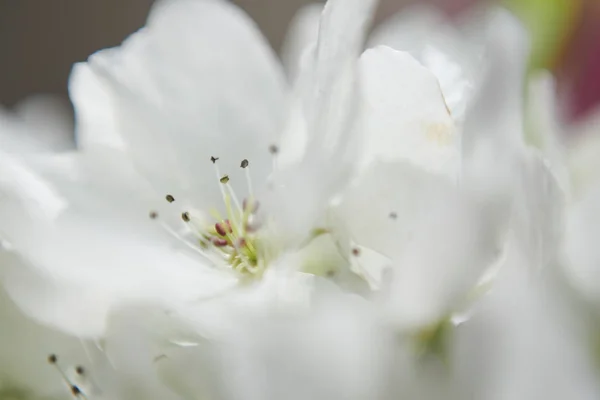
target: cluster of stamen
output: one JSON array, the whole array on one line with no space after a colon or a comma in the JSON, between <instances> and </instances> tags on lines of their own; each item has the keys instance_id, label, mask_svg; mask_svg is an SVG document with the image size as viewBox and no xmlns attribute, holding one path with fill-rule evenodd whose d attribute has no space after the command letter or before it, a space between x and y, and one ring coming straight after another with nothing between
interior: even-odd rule
<instances>
[{"instance_id":1,"label":"cluster of stamen","mask_svg":"<svg viewBox=\"0 0 600 400\"><path fill-rule=\"evenodd\" d=\"M256 275L262 272L265 267L264 257L260 257L256 232L258 225L255 220L259 204L253 197L251 181L249 171L249 161L245 159L241 162L240 166L245 172L248 187L249 197L240 202L230 184L230 176L221 174L217 165L218 157L211 157L211 161L215 169L225 207L226 215L222 216L216 209L210 212L215 221L214 225L205 226L205 222L196 219L193 212L185 211L181 213L181 218L188 226L196 238L195 250L209 257L217 255L239 273ZM175 202L175 197L169 193L165 199L170 203ZM151 210L149 218L158 219L158 213ZM179 235L169 228L165 226L168 231L179 238Z\"/></svg>"}]
</instances>

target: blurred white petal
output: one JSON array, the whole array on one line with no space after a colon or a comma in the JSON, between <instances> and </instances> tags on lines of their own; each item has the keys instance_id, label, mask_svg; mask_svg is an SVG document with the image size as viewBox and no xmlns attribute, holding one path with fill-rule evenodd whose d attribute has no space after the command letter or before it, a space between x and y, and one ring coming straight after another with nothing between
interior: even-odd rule
<instances>
[{"instance_id":1,"label":"blurred white petal","mask_svg":"<svg viewBox=\"0 0 600 400\"><path fill-rule=\"evenodd\" d=\"M376 159L386 161L407 160L424 169L446 174L454 178L459 171L460 142L455 128L434 75L406 53L382 46L367 51L362 55L360 63L365 100L365 148L363 152L363 162L368 163Z\"/></svg>"},{"instance_id":2,"label":"blurred white petal","mask_svg":"<svg viewBox=\"0 0 600 400\"><path fill-rule=\"evenodd\" d=\"M317 3L312 3L302 7L297 11L289 25L281 52L281 57L289 82L294 83L302 67L302 58L307 50L316 45L319 32L320 20L324 5Z\"/></svg>"},{"instance_id":3,"label":"blurred white petal","mask_svg":"<svg viewBox=\"0 0 600 400\"><path fill-rule=\"evenodd\" d=\"M215 186L214 171L210 162L210 156L220 157L221 168L227 173L238 171L241 160L249 159L256 184L263 184L271 167L271 158L267 148L276 141L286 110L286 82L276 58L252 21L240 10L229 2L216 0L164 0L154 6L145 27L126 40L121 47L102 51L92 56L87 64L76 65L71 83L78 119L78 141L85 150L100 144L114 144L113 139L108 139L97 126L115 127L128 153L159 191L166 193L180 191L180 196L192 198L198 206L212 206L219 198L218 190L206 191L201 188ZM114 120L98 120L98 126L87 118L103 117L108 112ZM232 179L232 184L239 186L241 179ZM107 93L101 94L100 82Z\"/></svg>"},{"instance_id":4,"label":"blurred white petal","mask_svg":"<svg viewBox=\"0 0 600 400\"><path fill-rule=\"evenodd\" d=\"M73 129L73 118L67 101L51 95L35 95L27 98L16 105L11 112L0 108L0 150L11 153L26 153L59 152L73 149L75 145Z\"/></svg>"},{"instance_id":5,"label":"blurred white petal","mask_svg":"<svg viewBox=\"0 0 600 400\"><path fill-rule=\"evenodd\" d=\"M373 33L369 42L369 46L385 45L397 50L406 51L433 73L438 80L447 105L451 111L452 117L459 122L463 120L467 104L474 89L481 65L481 59L483 51L483 36L480 28L470 27L479 19L473 16L459 27L453 26L440 11L430 6L420 4L406 8L389 18L377 27Z\"/></svg>"}]
</instances>

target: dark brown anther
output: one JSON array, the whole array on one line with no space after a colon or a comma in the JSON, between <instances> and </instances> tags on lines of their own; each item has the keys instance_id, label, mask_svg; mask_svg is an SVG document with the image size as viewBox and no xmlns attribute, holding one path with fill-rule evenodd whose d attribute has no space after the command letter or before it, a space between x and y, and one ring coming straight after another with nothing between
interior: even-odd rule
<instances>
[{"instance_id":1,"label":"dark brown anther","mask_svg":"<svg viewBox=\"0 0 600 400\"><path fill-rule=\"evenodd\" d=\"M248 167L249 163L250 162L246 159L245 159L243 160L242 161L240 167L243 168L244 168Z\"/></svg>"},{"instance_id":2,"label":"dark brown anther","mask_svg":"<svg viewBox=\"0 0 600 400\"><path fill-rule=\"evenodd\" d=\"M279 149L278 146L273 144L269 146L269 152L274 155L278 153Z\"/></svg>"},{"instance_id":3,"label":"dark brown anther","mask_svg":"<svg viewBox=\"0 0 600 400\"><path fill-rule=\"evenodd\" d=\"M229 182L229 178L228 175L224 175L224 176L220 178L220 183L225 184L226 184Z\"/></svg>"},{"instance_id":4,"label":"dark brown anther","mask_svg":"<svg viewBox=\"0 0 600 400\"><path fill-rule=\"evenodd\" d=\"M392 211L391 213L390 211L389 218L395 220L397 219L397 213Z\"/></svg>"},{"instance_id":5,"label":"dark brown anther","mask_svg":"<svg viewBox=\"0 0 600 400\"><path fill-rule=\"evenodd\" d=\"M215 224L215 229L217 233L221 236L225 237L228 233L232 232L232 229L229 221L228 220L223 222Z\"/></svg>"},{"instance_id":6,"label":"dark brown anther","mask_svg":"<svg viewBox=\"0 0 600 400\"><path fill-rule=\"evenodd\" d=\"M356 257L358 257L360 254L360 249L355 247L355 248L352 249L352 255Z\"/></svg>"},{"instance_id":7,"label":"dark brown anther","mask_svg":"<svg viewBox=\"0 0 600 400\"><path fill-rule=\"evenodd\" d=\"M80 366L76 366L75 370L78 375L84 375L85 371L84 367L79 365Z\"/></svg>"},{"instance_id":8,"label":"dark brown anther","mask_svg":"<svg viewBox=\"0 0 600 400\"><path fill-rule=\"evenodd\" d=\"M172 203L176 200L175 199L171 194L167 194L166 196L166 200L170 203Z\"/></svg>"},{"instance_id":9,"label":"dark brown anther","mask_svg":"<svg viewBox=\"0 0 600 400\"><path fill-rule=\"evenodd\" d=\"M49 364L56 364L57 362L57 356L54 354L50 354L47 359Z\"/></svg>"},{"instance_id":10,"label":"dark brown anther","mask_svg":"<svg viewBox=\"0 0 600 400\"><path fill-rule=\"evenodd\" d=\"M217 157L211 156L211 158L210 159L213 164L215 164L218 159L219 161L219 158Z\"/></svg>"},{"instance_id":11,"label":"dark brown anther","mask_svg":"<svg viewBox=\"0 0 600 400\"><path fill-rule=\"evenodd\" d=\"M155 211L153 210L149 212L149 217L154 220L158 218L158 213Z\"/></svg>"},{"instance_id":12,"label":"dark brown anther","mask_svg":"<svg viewBox=\"0 0 600 400\"><path fill-rule=\"evenodd\" d=\"M74 385L71 386L71 391L73 395L77 397L82 394L82 393L78 386Z\"/></svg>"},{"instance_id":13,"label":"dark brown anther","mask_svg":"<svg viewBox=\"0 0 600 400\"><path fill-rule=\"evenodd\" d=\"M228 245L227 239L213 237L211 241L214 246L219 247L224 247Z\"/></svg>"},{"instance_id":14,"label":"dark brown anther","mask_svg":"<svg viewBox=\"0 0 600 400\"><path fill-rule=\"evenodd\" d=\"M185 222L189 222L190 220L190 216L189 212L183 212L181 215L182 220Z\"/></svg>"}]
</instances>

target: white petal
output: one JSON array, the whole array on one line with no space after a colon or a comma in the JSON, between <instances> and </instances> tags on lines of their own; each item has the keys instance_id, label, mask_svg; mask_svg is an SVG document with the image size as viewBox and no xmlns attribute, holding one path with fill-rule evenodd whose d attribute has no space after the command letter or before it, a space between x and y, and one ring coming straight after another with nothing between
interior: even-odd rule
<instances>
[{"instance_id":1,"label":"white petal","mask_svg":"<svg viewBox=\"0 0 600 400\"><path fill-rule=\"evenodd\" d=\"M545 399L558 400L568 398L587 400L598 398L600 389L593 357L593 350L589 347L593 342L587 330L592 324L588 315L571 302L562 283L553 276L547 275L530 274L526 260L515 260L512 254L508 258L491 292L482 299L472 318L457 328L454 358L457 362L454 369L472 398L488 400L531 399Z\"/></svg>"},{"instance_id":2,"label":"white petal","mask_svg":"<svg viewBox=\"0 0 600 400\"><path fill-rule=\"evenodd\" d=\"M282 124L285 110L285 79L273 53L254 25L243 12L228 2L215 0L174 0L158 2L153 9L146 27L128 38L121 47L100 52L92 56L87 64L96 76L76 69L71 84L79 120L108 114L113 116L118 132L130 155L161 192L168 193L179 187L202 205L215 206L219 196L210 157L220 157L222 173L232 173L238 170L241 159L249 159L253 176L259 184L263 182L271 167L268 148L275 140ZM84 149L108 142L113 143L113 139L103 136L91 121L81 123L78 138ZM99 92L99 81L103 81L103 86L109 98ZM240 172L240 180L232 176L232 183L245 182ZM94 107L112 107L111 110L96 111ZM89 97L82 91L86 88L91 90ZM100 120L97 124L113 125ZM90 126L95 128L91 131L85 131Z\"/></svg>"},{"instance_id":3,"label":"white petal","mask_svg":"<svg viewBox=\"0 0 600 400\"><path fill-rule=\"evenodd\" d=\"M29 97L17 104L12 112L0 108L0 150L12 153L29 153L65 151L73 149L75 145L73 134L73 120L67 102L55 96L47 95L38 95Z\"/></svg>"},{"instance_id":4,"label":"white petal","mask_svg":"<svg viewBox=\"0 0 600 400\"><path fill-rule=\"evenodd\" d=\"M358 244L375 250L389 257L402 251L406 243L410 241L422 219L429 213L432 207L453 191L453 184L449 180L403 162L389 163L376 162L372 164L368 171L345 193L336 213L349 231L351 238Z\"/></svg>"},{"instance_id":5,"label":"white petal","mask_svg":"<svg viewBox=\"0 0 600 400\"><path fill-rule=\"evenodd\" d=\"M458 173L460 142L435 76L411 57L408 53L396 51L387 47L378 47L364 53L361 59L361 73L365 98L365 153L363 162L368 163L375 159L384 161L407 160L427 170L439 172L454 176Z\"/></svg>"},{"instance_id":6,"label":"white petal","mask_svg":"<svg viewBox=\"0 0 600 400\"><path fill-rule=\"evenodd\" d=\"M223 289L222 283L227 287L235 281L232 277L223 276L207 268L204 260L193 257L176 246L147 215L146 209L134 211L136 207L145 207L133 183L127 191L125 176L121 176L124 190L120 193L101 190L105 172L101 169L99 176L85 169L85 164L75 164L76 171L66 168L68 172L82 174L53 180L50 173L39 174L23 165L13 168L2 183L2 237L8 241L12 250L23 258L28 267L18 268L4 266L4 282L9 293L21 308L38 320L82 336L102 335L108 310L125 299L154 298L173 302L196 299ZM102 198L94 200L94 195L99 191ZM15 181L6 183L10 175ZM4 167L9 161L3 156ZM118 181L119 175L114 174L112 178ZM60 175L55 168L54 177ZM97 189L88 193L87 188Z\"/></svg>"},{"instance_id":7,"label":"white petal","mask_svg":"<svg viewBox=\"0 0 600 400\"><path fill-rule=\"evenodd\" d=\"M316 44L318 38L321 15L323 11L323 4L315 3L311 3L300 8L296 13L289 26L281 51L281 58L287 74L289 82L294 83L302 67L302 58L306 51Z\"/></svg>"},{"instance_id":8,"label":"white petal","mask_svg":"<svg viewBox=\"0 0 600 400\"><path fill-rule=\"evenodd\" d=\"M434 324L464 305L470 292L486 270L492 266L502 252L509 206L496 198L493 193L482 193L484 188L475 186L462 191L448 192L431 207L415 227L412 239L401 252L392 257L394 262L393 279L390 289L390 311L395 321L401 329L420 329Z\"/></svg>"},{"instance_id":9,"label":"white petal","mask_svg":"<svg viewBox=\"0 0 600 400\"><path fill-rule=\"evenodd\" d=\"M515 177L515 182L518 186L517 196L515 200L514 221L514 227L517 237L517 245L526 256L530 268L537 269L550 265L555 262L564 233L566 200L564 191L560 188L558 180L548 164L534 150L529 150L524 153L518 169L519 175Z\"/></svg>"},{"instance_id":10,"label":"white petal","mask_svg":"<svg viewBox=\"0 0 600 400\"><path fill-rule=\"evenodd\" d=\"M304 240L318 219L322 217L323 206L346 184L354 169L360 145L357 136L359 132L360 100L357 90L357 63L376 4L376 0L333 0L326 3L321 20L317 46L307 56L307 67L297 80L307 86L299 93L301 98L296 100L294 105L302 108L294 113L293 124L285 134L297 135L299 129L304 129L305 145L304 157L300 162L278 172L275 178L274 192L269 193L265 203L266 207L277 222L282 238L286 236L288 241ZM284 138L284 142L295 146L298 142Z\"/></svg>"},{"instance_id":11,"label":"white petal","mask_svg":"<svg viewBox=\"0 0 600 400\"><path fill-rule=\"evenodd\" d=\"M523 85L528 52L528 42L526 32L514 16L503 10L495 10L489 18L486 45L487 52L486 57L488 68L487 72L472 100L465 119L463 138L463 149L465 157L471 157L483 148L490 149L495 149L496 158L500 158L507 153L511 153L523 143Z\"/></svg>"},{"instance_id":12,"label":"white petal","mask_svg":"<svg viewBox=\"0 0 600 400\"><path fill-rule=\"evenodd\" d=\"M369 43L371 47L385 45L395 49L408 52L433 73L438 80L448 107L451 111L452 117L458 121L462 121L468 100L472 94L479 72L482 49L482 36L480 30L467 35L467 26L453 27L439 10L427 5L418 4L404 9L386 20L377 27L371 36Z\"/></svg>"},{"instance_id":13,"label":"white petal","mask_svg":"<svg viewBox=\"0 0 600 400\"><path fill-rule=\"evenodd\" d=\"M1 287L0 289L0 320L2 324L2 339L0 343L0 393L8 397L12 389L16 391L20 389L37 398L44 398L52 396L59 398L66 398L70 395L70 391L61 378L59 372L46 362L49 354L57 354L62 366L82 364L86 361L81 344L78 339L41 326L30 320L18 310ZM19 261L2 255L0 259L2 263L14 263ZM62 361L68 361L66 365Z\"/></svg>"},{"instance_id":14,"label":"white petal","mask_svg":"<svg viewBox=\"0 0 600 400\"><path fill-rule=\"evenodd\" d=\"M573 205L569 214L567 223L565 251L565 266L567 276L579 291L596 305L600 307L600 249L597 243L597 239L600 232L600 186L596 185L586 197Z\"/></svg>"},{"instance_id":15,"label":"white petal","mask_svg":"<svg viewBox=\"0 0 600 400\"><path fill-rule=\"evenodd\" d=\"M282 399L352 399L379 398L387 377L385 368L389 355L385 350L392 339L374 321L372 310L361 304L359 299L348 299L319 303L309 314L255 316L243 316L237 320L233 329L218 342L201 344L203 349L183 349L175 356L186 363L180 369L183 375L185 369L207 371L207 376L188 376L187 383L198 387L209 388L220 393L220 398L257 400ZM322 340L325 338L335 338L335 340Z\"/></svg>"}]
</instances>

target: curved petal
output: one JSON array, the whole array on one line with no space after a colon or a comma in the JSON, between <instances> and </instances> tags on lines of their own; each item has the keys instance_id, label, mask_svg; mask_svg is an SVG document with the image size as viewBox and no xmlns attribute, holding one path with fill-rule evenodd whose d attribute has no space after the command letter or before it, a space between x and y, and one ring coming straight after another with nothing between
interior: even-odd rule
<instances>
[{"instance_id":1,"label":"curved petal","mask_svg":"<svg viewBox=\"0 0 600 400\"><path fill-rule=\"evenodd\" d=\"M494 10L487 20L488 28L486 38L486 60L488 69L475 94L466 115L463 132L462 143L464 157L468 159L473 158L475 154L481 151L492 152L498 158L514 153L515 149L521 148L523 141L523 96L525 73L528 51L528 42L525 30L515 17L505 10Z\"/></svg>"},{"instance_id":2,"label":"curved petal","mask_svg":"<svg viewBox=\"0 0 600 400\"><path fill-rule=\"evenodd\" d=\"M281 57L289 82L295 82L302 68L302 59L306 51L316 44L318 39L321 15L324 7L323 4L315 3L311 3L300 8L296 13L293 19L290 23L281 51Z\"/></svg>"},{"instance_id":3,"label":"curved petal","mask_svg":"<svg viewBox=\"0 0 600 400\"><path fill-rule=\"evenodd\" d=\"M71 150L75 147L73 135L73 120L67 102L60 99L56 96L46 95L39 95L29 97L17 104L11 112L0 108L0 151L12 153L26 153L57 152Z\"/></svg>"},{"instance_id":4,"label":"curved petal","mask_svg":"<svg viewBox=\"0 0 600 400\"><path fill-rule=\"evenodd\" d=\"M573 205L568 216L567 224L565 250L565 267L566 275L574 285L585 297L593 302L596 306L600 306L600 250L597 244L597 239L600 232L600 185L596 185L586 197Z\"/></svg>"},{"instance_id":5,"label":"curved petal","mask_svg":"<svg viewBox=\"0 0 600 400\"><path fill-rule=\"evenodd\" d=\"M21 398L20 395L33 398L48 398L65 399L70 397L70 391L57 371L50 365L46 361L50 354L57 354L63 366L62 359L68 360L74 366L86 362L82 346L78 339L38 325L20 312L0 286L0 320L2 324L2 339L0 343L0 396L4 398ZM5 256L0 258L2 262L18 262L18 260L7 260Z\"/></svg>"},{"instance_id":6,"label":"curved petal","mask_svg":"<svg viewBox=\"0 0 600 400\"><path fill-rule=\"evenodd\" d=\"M424 169L447 174L452 177L458 173L460 152L460 142L455 128L434 75L406 53L382 46L367 51L362 55L360 63L365 103L364 130L365 146L363 163L367 164L375 159L386 161L407 160Z\"/></svg>"},{"instance_id":7,"label":"curved petal","mask_svg":"<svg viewBox=\"0 0 600 400\"><path fill-rule=\"evenodd\" d=\"M3 265L3 282L7 290L20 307L37 320L81 336L95 336L102 335L110 308L125 299L154 298L175 301L193 300L220 290L236 281L208 268L205 260L184 252L148 216L142 190L115 165L118 172L92 168L83 162L59 165L45 164L45 173L41 174L33 169L15 161L8 170L9 159L2 157L3 179L0 183L2 198L0 210L3 222L1 229L2 238L6 240L12 252L20 256L28 267L19 268ZM107 175L111 173L111 181L119 190L105 190ZM51 167L55 168L54 177L48 171Z\"/></svg>"},{"instance_id":8,"label":"curved petal","mask_svg":"<svg viewBox=\"0 0 600 400\"><path fill-rule=\"evenodd\" d=\"M108 137L99 130L95 123L111 128L115 125L128 153L159 191L167 193L180 189L183 195L189 195L200 206L214 206L219 197L210 156L220 157L224 174L238 170L241 159L249 159L253 177L262 184L271 168L271 158L268 149L278 135L286 110L286 94L285 79L274 54L249 18L229 2L216 0L163 0L154 6L146 26L126 40L121 47L100 52L92 56L87 63L75 66L70 86L78 117L78 141L84 149L101 144L114 144L112 134ZM95 121L94 117L111 114L113 121Z\"/></svg>"},{"instance_id":9,"label":"curved petal","mask_svg":"<svg viewBox=\"0 0 600 400\"><path fill-rule=\"evenodd\" d=\"M326 298L308 312L288 314L277 313L243 315L238 318L234 326L215 343L201 343L195 347L182 348L172 353L165 363L165 374L178 378L175 384L185 393L185 389L196 391L203 390L224 399L259 399L263 400L280 399L348 399L381 398L388 377L387 364L391 358L388 351L393 339L377 322L372 309L358 299L346 297L339 299ZM203 371L200 377L185 371ZM323 338L337 338L331 342Z\"/></svg>"},{"instance_id":10,"label":"curved petal","mask_svg":"<svg viewBox=\"0 0 600 400\"><path fill-rule=\"evenodd\" d=\"M481 55L483 51L481 29L473 29L467 25L472 25L472 21L468 21L460 26L455 27L448 21L441 11L431 6L419 4L405 9L389 18L377 27L371 36L369 46L373 47L381 45L385 45L397 50L406 51L433 73L438 80L445 100L451 112L453 118L458 121L463 120L468 101L473 92L476 80L479 74ZM466 33L469 29L475 32Z\"/></svg>"},{"instance_id":11,"label":"curved petal","mask_svg":"<svg viewBox=\"0 0 600 400\"><path fill-rule=\"evenodd\" d=\"M434 205L454 190L452 182L438 175L429 173L406 162L375 162L344 195L341 203L336 209L336 213L353 240L358 244L375 250L389 257L400 252L411 239L421 221Z\"/></svg>"},{"instance_id":12,"label":"curved petal","mask_svg":"<svg viewBox=\"0 0 600 400\"><path fill-rule=\"evenodd\" d=\"M285 135L304 135L304 148L299 162L278 171L274 178L273 190L266 194L266 207L277 222L282 236L287 236L289 241L304 240L318 219L322 217L323 206L345 185L354 171L360 145L358 138L360 131L360 100L357 79L357 60L363 48L365 38L377 1L373 0L330 0L325 6L321 20L317 46L306 55L306 65L298 79L304 86L298 92L300 98L295 99L293 114L290 124L284 132L283 142L295 147L298 142L285 137Z\"/></svg>"},{"instance_id":13,"label":"curved petal","mask_svg":"<svg viewBox=\"0 0 600 400\"><path fill-rule=\"evenodd\" d=\"M487 400L510 399L560 399L569 398L585 400L597 398L600 394L600 385L597 378L597 369L593 359L593 351L586 345L592 343L592 338L588 336L591 323L589 315L568 298L568 293L562 282L547 273L550 269L542 276L532 277L527 267L527 260L518 259L518 252L509 255L490 293L481 299L471 318L457 327L455 334L454 369L461 385L470 394L463 397Z\"/></svg>"},{"instance_id":14,"label":"curved petal","mask_svg":"<svg viewBox=\"0 0 600 400\"><path fill-rule=\"evenodd\" d=\"M536 270L553 264L556 260L564 234L565 225L566 197L553 171L545 160L533 150L528 149L521 159L518 167L519 175L515 177L515 181L518 186L513 214L514 221L513 226L517 240L517 245L523 252L530 267Z\"/></svg>"},{"instance_id":15,"label":"curved petal","mask_svg":"<svg viewBox=\"0 0 600 400\"><path fill-rule=\"evenodd\" d=\"M398 253L392 255L394 266L390 289L389 310L395 322L400 329L417 330L432 326L455 312L467 302L469 295L483 275L498 259L502 252L508 227L507 222L510 208L508 203L498 198L496 192L488 192L479 184L459 190L450 191L438 198L417 223L411 240L404 246L397 246Z\"/></svg>"}]
</instances>

